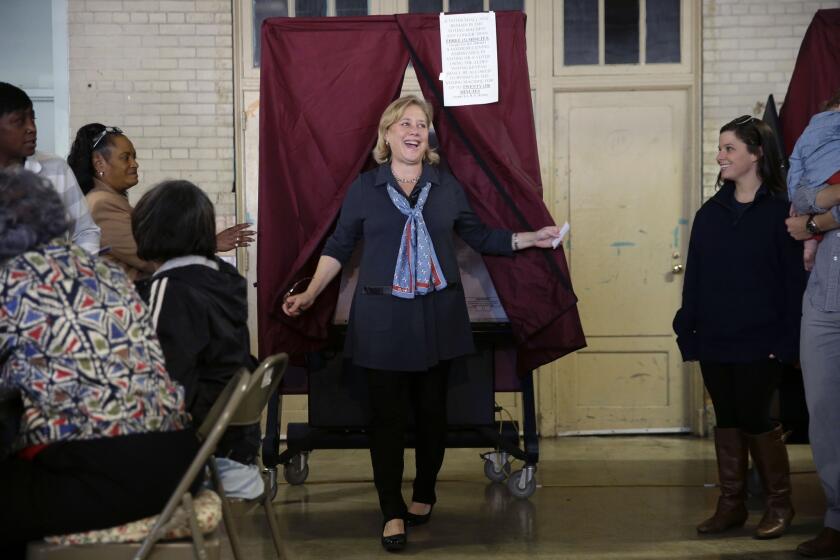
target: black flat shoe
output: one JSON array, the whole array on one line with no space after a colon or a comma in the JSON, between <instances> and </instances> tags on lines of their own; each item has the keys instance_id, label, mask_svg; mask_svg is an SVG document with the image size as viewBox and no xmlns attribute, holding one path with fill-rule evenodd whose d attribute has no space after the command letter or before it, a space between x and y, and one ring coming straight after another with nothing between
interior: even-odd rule
<instances>
[{"instance_id":1,"label":"black flat shoe","mask_svg":"<svg viewBox=\"0 0 840 560\"><path fill-rule=\"evenodd\" d=\"M381 536L381 543L384 549L389 552L398 552L404 550L407 544L407 536L405 532L388 536ZM386 521L383 525L383 531L387 523Z\"/></svg>"},{"instance_id":2,"label":"black flat shoe","mask_svg":"<svg viewBox=\"0 0 840 560\"><path fill-rule=\"evenodd\" d=\"M406 512L405 522L408 527L414 527L426 524L430 521L430 519L434 505L432 505L427 513L422 515L414 514L410 512Z\"/></svg>"}]
</instances>

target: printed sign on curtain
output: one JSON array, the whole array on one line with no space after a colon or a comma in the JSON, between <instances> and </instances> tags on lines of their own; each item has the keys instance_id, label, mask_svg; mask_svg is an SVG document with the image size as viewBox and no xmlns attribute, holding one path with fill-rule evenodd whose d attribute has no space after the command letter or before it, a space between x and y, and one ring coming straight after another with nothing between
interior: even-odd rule
<instances>
[{"instance_id":1,"label":"printed sign on curtain","mask_svg":"<svg viewBox=\"0 0 840 560\"><path fill-rule=\"evenodd\" d=\"M440 13L440 32L442 63L442 73L440 78L443 82L444 106L451 106L477 105L498 102L498 75L496 21L494 12L447 15Z\"/></svg>"}]
</instances>

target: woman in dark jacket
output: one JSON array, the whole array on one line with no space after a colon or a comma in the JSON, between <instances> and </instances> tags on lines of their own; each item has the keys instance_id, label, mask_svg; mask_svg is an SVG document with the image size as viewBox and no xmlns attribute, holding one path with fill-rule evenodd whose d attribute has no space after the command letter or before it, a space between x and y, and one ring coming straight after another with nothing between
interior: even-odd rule
<instances>
[{"instance_id":1,"label":"woman in dark jacket","mask_svg":"<svg viewBox=\"0 0 840 560\"><path fill-rule=\"evenodd\" d=\"M307 291L287 298L283 311L294 317L307 309L350 258L357 241L364 239L358 282L350 314L345 352L355 364L367 369L372 415L370 434L373 471L384 519L382 546L391 551L405 548L405 522L413 526L427 522L436 499L434 488L445 450L447 376L451 359L474 352L471 330L453 244L453 231L478 252L501 255L529 247L549 248L559 235L558 227L548 226L536 232L518 233L487 228L474 214L457 179L437 169L438 156L428 146L431 107L418 97L408 96L392 102L380 118L378 140L373 154L380 167L361 175L348 189L335 232L328 240ZM401 494L404 446L405 412L411 398L417 415L416 473L412 505L407 509Z\"/></svg>"},{"instance_id":2,"label":"woman in dark jacket","mask_svg":"<svg viewBox=\"0 0 840 560\"><path fill-rule=\"evenodd\" d=\"M149 283L141 285L141 293L149 305L152 321L165 356L167 368L172 378L184 386L186 407L196 425L200 425L229 381L240 368L254 369L256 362L250 353L250 338L247 323L246 281L234 267L216 256L215 214L212 203L198 187L188 181L173 180L160 183L143 196L132 213L132 230L137 242L137 254L143 260L155 263L156 270ZM221 461L223 486L230 496L252 498L262 492L262 481L255 466L260 438L259 425L229 427L218 445L216 454L230 461Z\"/></svg>"},{"instance_id":3,"label":"woman in dark jacket","mask_svg":"<svg viewBox=\"0 0 840 560\"><path fill-rule=\"evenodd\" d=\"M715 444L721 493L714 515L696 527L699 533L718 533L745 524L748 515L745 505L748 449L751 453L766 491L767 509L755 533L755 538L773 538L783 535L794 515L790 499L789 463L780 425L772 424L769 414L771 398L780 381L783 363L797 363L800 315L805 279L802 263L802 246L787 235L785 223L788 210L776 141L770 128L761 120L746 115L721 127L717 160L720 167L717 193L697 211L691 233L682 304L673 321L684 360L699 360L704 381L716 412Z\"/></svg>"}]
</instances>

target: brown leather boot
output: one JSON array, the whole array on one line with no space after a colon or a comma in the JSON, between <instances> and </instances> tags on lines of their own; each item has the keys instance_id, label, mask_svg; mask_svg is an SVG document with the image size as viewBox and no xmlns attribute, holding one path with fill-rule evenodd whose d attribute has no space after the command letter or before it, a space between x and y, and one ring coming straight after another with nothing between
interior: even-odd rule
<instances>
[{"instance_id":1,"label":"brown leather boot","mask_svg":"<svg viewBox=\"0 0 840 560\"><path fill-rule=\"evenodd\" d=\"M718 500L715 514L697 526L697 532L704 534L720 533L729 529L743 526L746 521L748 513L744 503L746 496L746 482L748 451L747 443L739 429L733 428L715 428L715 446L721 494Z\"/></svg>"},{"instance_id":2,"label":"brown leather boot","mask_svg":"<svg viewBox=\"0 0 840 560\"><path fill-rule=\"evenodd\" d=\"M767 539L780 537L788 528L795 514L791 500L790 465L781 427L777 425L773 430L759 435L747 435L750 449L756 467L759 473L766 496L766 511L755 532L754 536L758 539Z\"/></svg>"}]
</instances>

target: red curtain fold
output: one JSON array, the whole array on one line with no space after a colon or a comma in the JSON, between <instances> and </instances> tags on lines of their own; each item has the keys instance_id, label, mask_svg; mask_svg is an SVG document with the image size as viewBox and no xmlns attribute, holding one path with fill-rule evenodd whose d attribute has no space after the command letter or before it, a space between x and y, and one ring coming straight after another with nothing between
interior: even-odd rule
<instances>
[{"instance_id":1,"label":"red curtain fold","mask_svg":"<svg viewBox=\"0 0 840 560\"><path fill-rule=\"evenodd\" d=\"M280 351L295 353L322 348L336 301L337 281L303 317L290 321L281 312L282 294L298 279L312 273L323 243L334 223L348 185L369 162L379 118L385 107L398 96L410 50L416 54L415 66L436 79L441 70L438 15L407 15L355 18L274 18L263 22L261 75L258 279L259 337L262 355ZM499 12L496 19L499 57L500 103L441 110L440 85L418 74L425 97L436 107L435 127L444 157L465 188L476 212L488 225L522 231L554 223L542 200L538 157L525 52L525 17L521 12ZM518 370L527 371L586 345L562 249L555 251L523 251L513 258L485 257L485 262L509 317L518 345Z\"/></svg>"},{"instance_id":2,"label":"red curtain fold","mask_svg":"<svg viewBox=\"0 0 840 560\"><path fill-rule=\"evenodd\" d=\"M791 154L797 140L807 126L812 116L820 111L823 103L836 91L840 88L840 9L826 9L817 11L804 36L781 111L779 116L787 155Z\"/></svg>"}]
</instances>

